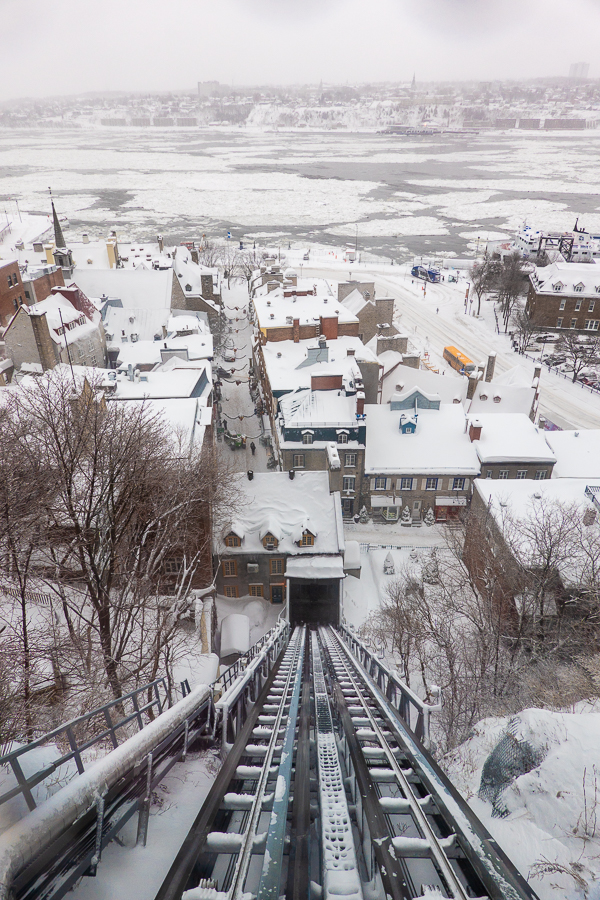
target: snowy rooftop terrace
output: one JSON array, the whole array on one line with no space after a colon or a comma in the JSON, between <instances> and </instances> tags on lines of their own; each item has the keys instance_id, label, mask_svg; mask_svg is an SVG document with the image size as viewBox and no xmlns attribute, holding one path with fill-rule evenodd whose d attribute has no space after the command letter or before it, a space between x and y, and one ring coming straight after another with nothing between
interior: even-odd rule
<instances>
[{"instance_id":1,"label":"snowy rooftop terrace","mask_svg":"<svg viewBox=\"0 0 600 900\"><path fill-rule=\"evenodd\" d=\"M482 427L480 438L472 442L481 463L524 462L553 464L556 458L545 439L545 434L538 429L525 414L486 413L468 417L471 424L479 423Z\"/></svg>"},{"instance_id":2,"label":"snowy rooftop terrace","mask_svg":"<svg viewBox=\"0 0 600 900\"><path fill-rule=\"evenodd\" d=\"M458 404L442 404L438 410L418 410L416 431L412 434L403 434L399 429L401 415L410 416L411 410L391 410L389 405L370 404L365 406L367 436L366 441L365 474L391 474L414 475L427 473L472 476L479 474L480 466L476 451L465 430L466 418L462 406Z\"/></svg>"},{"instance_id":3,"label":"snowy rooftop terrace","mask_svg":"<svg viewBox=\"0 0 600 900\"><path fill-rule=\"evenodd\" d=\"M283 396L279 402L279 408L283 418L283 425L287 428L335 427L346 428L356 428L357 424L356 415L356 395L348 395L344 392L335 390L321 391L302 390Z\"/></svg>"},{"instance_id":4,"label":"snowy rooftop terrace","mask_svg":"<svg viewBox=\"0 0 600 900\"><path fill-rule=\"evenodd\" d=\"M244 473L234 476L236 481L238 515L226 524L215 537L215 552L222 555L257 553L267 553L261 541L269 531L279 540L278 552L298 555L340 554L344 552L344 536L339 493L330 494L328 476L325 471L297 472L292 481L286 472L256 473L251 482ZM241 547L227 547L222 540L231 530L242 539ZM300 540L304 530L309 530L315 537L314 546L299 547L296 542Z\"/></svg>"}]
</instances>

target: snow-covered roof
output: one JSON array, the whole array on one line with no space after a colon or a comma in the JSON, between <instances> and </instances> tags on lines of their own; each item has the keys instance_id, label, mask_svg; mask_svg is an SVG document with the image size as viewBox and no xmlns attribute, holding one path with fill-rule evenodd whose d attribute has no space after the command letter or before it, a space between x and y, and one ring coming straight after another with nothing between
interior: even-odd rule
<instances>
[{"instance_id":1,"label":"snow-covered roof","mask_svg":"<svg viewBox=\"0 0 600 900\"><path fill-rule=\"evenodd\" d=\"M355 381L362 378L357 359L377 363L377 357L365 347L358 337L343 336L327 343L327 359L320 362L308 363L308 351L318 347L316 339L298 341L268 342L261 347L271 388L275 392L286 392L311 387L311 378L313 374L330 373L330 367L334 366L336 373L343 375L343 384L345 389L354 390Z\"/></svg>"},{"instance_id":2,"label":"snow-covered roof","mask_svg":"<svg viewBox=\"0 0 600 900\"><path fill-rule=\"evenodd\" d=\"M533 285L538 293L547 294L561 293L570 294L574 292L576 284L582 287L576 292L580 296L587 296L596 298L600 292L600 268L588 263L577 263L555 262L545 267L536 267L530 278ZM557 289L560 284L562 289Z\"/></svg>"},{"instance_id":3,"label":"snow-covered roof","mask_svg":"<svg viewBox=\"0 0 600 900\"><path fill-rule=\"evenodd\" d=\"M141 269L77 269L73 279L89 298L107 297L120 299L125 309L169 309L171 305L171 298L173 274L172 269L163 270Z\"/></svg>"},{"instance_id":4,"label":"snow-covered roof","mask_svg":"<svg viewBox=\"0 0 600 900\"><path fill-rule=\"evenodd\" d=\"M442 404L439 410L419 410L415 434L403 434L399 427L402 411L392 411L388 405L365 405L367 435L366 439L365 474L445 474L471 476L477 475L480 470L478 457L465 429L465 414L461 404Z\"/></svg>"},{"instance_id":5,"label":"snow-covered roof","mask_svg":"<svg viewBox=\"0 0 600 900\"><path fill-rule=\"evenodd\" d=\"M283 418L284 427L289 428L320 427L356 427L356 395L347 395L342 391L333 390L321 391L301 390L287 395L279 399L279 408Z\"/></svg>"},{"instance_id":6,"label":"snow-covered roof","mask_svg":"<svg viewBox=\"0 0 600 900\"><path fill-rule=\"evenodd\" d=\"M553 464L556 458L546 442L545 433L540 431L531 421L528 416L522 413L510 414L499 413L477 414L476 421L482 426L481 437L472 443L482 464L521 462L542 463ZM475 419L469 414L469 421L474 423Z\"/></svg>"},{"instance_id":7,"label":"snow-covered roof","mask_svg":"<svg viewBox=\"0 0 600 900\"><path fill-rule=\"evenodd\" d=\"M342 555L334 556L304 556L287 560L285 575L291 578L318 579L344 578L344 567Z\"/></svg>"},{"instance_id":8,"label":"snow-covered roof","mask_svg":"<svg viewBox=\"0 0 600 900\"><path fill-rule=\"evenodd\" d=\"M141 374L140 380L131 381L126 374L116 373L115 390L107 395L107 399L117 400L187 398L196 396L200 393L199 386L205 382L201 392L202 396L208 393L212 387L210 362L199 368L179 368L168 371L153 371Z\"/></svg>"},{"instance_id":9,"label":"snow-covered roof","mask_svg":"<svg viewBox=\"0 0 600 900\"><path fill-rule=\"evenodd\" d=\"M279 540L278 552L299 555L339 554L344 551L344 542L340 498L339 493L330 494L328 476L325 471L297 472L294 479L290 479L287 472L256 473L251 482L245 474L235 474L238 515L226 524L220 535L215 537L215 551L220 554L269 552L263 547L262 540L269 531ZM240 548L225 547L223 539L231 530L243 540ZM296 542L300 541L304 531L309 531L316 537L314 546L299 547Z\"/></svg>"},{"instance_id":10,"label":"snow-covered roof","mask_svg":"<svg viewBox=\"0 0 600 900\"><path fill-rule=\"evenodd\" d=\"M122 401L127 407L136 408L143 403L145 408L150 416L158 415L162 418L169 432L175 456L184 458L189 456L195 446L200 447L203 441L206 427L211 421L212 409L206 407L206 398L170 398L166 400L148 399L141 400L135 399Z\"/></svg>"},{"instance_id":11,"label":"snow-covered roof","mask_svg":"<svg viewBox=\"0 0 600 900\"><path fill-rule=\"evenodd\" d=\"M358 316L361 311L370 301L366 300L361 292L355 288L343 299L343 303L352 314Z\"/></svg>"},{"instance_id":12,"label":"snow-covered roof","mask_svg":"<svg viewBox=\"0 0 600 900\"><path fill-rule=\"evenodd\" d=\"M30 317L45 315L50 335L54 343L63 347L97 332L97 325L82 312L74 308L70 302L59 294L53 294L41 301L30 306L22 306L20 309L28 313Z\"/></svg>"},{"instance_id":13,"label":"snow-covered roof","mask_svg":"<svg viewBox=\"0 0 600 900\"><path fill-rule=\"evenodd\" d=\"M131 364L147 365L151 364L156 365L162 362L161 348L165 351L187 351L188 359L192 361L204 359L213 359L213 340L211 334L193 334L179 337L170 337L164 340L156 341L138 341L131 343L126 343L118 345L119 352L117 360L119 366Z\"/></svg>"},{"instance_id":14,"label":"snow-covered roof","mask_svg":"<svg viewBox=\"0 0 600 900\"><path fill-rule=\"evenodd\" d=\"M545 439L555 456L557 461L553 471L553 478L577 478L581 479L600 478L600 430L595 429L575 431L573 430L545 432Z\"/></svg>"},{"instance_id":15,"label":"snow-covered roof","mask_svg":"<svg viewBox=\"0 0 600 900\"><path fill-rule=\"evenodd\" d=\"M128 308L106 305L103 310L103 316L106 334L110 344L119 344L125 341L129 343L132 339L132 335L137 336L137 341L153 341L155 337L163 338L163 326L166 327L170 317L170 310L166 308Z\"/></svg>"},{"instance_id":16,"label":"snow-covered roof","mask_svg":"<svg viewBox=\"0 0 600 900\"><path fill-rule=\"evenodd\" d=\"M406 392L418 387L423 393L437 394L442 404L461 403L466 399L468 381L465 377L449 375L444 376L425 370L402 365L402 355L395 351L385 351L378 356L378 360L384 364L384 375L382 383L382 403L386 405L397 390L397 385L401 385L401 392Z\"/></svg>"},{"instance_id":17,"label":"snow-covered roof","mask_svg":"<svg viewBox=\"0 0 600 900\"><path fill-rule=\"evenodd\" d=\"M294 319L298 319L301 325L314 325L321 317L330 318L337 317L339 323L357 323L358 319L351 311L336 299L327 282L317 279L299 279L296 287L285 289L286 294L292 291L310 291L309 296L284 296L284 286L280 285L269 292L266 284L257 289L253 298L259 328L263 329L291 325ZM312 293L314 285L318 286L316 296Z\"/></svg>"},{"instance_id":18,"label":"snow-covered roof","mask_svg":"<svg viewBox=\"0 0 600 900\"><path fill-rule=\"evenodd\" d=\"M535 397L535 388L532 384L532 380L519 365L490 382L478 382L472 400L465 402L470 415L485 413L493 414L519 413L529 416Z\"/></svg>"}]
</instances>

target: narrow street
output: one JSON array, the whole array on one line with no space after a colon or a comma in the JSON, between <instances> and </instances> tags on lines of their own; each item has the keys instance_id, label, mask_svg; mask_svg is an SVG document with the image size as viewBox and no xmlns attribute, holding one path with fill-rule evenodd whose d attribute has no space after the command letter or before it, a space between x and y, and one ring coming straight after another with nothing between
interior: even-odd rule
<instances>
[{"instance_id":1,"label":"narrow street","mask_svg":"<svg viewBox=\"0 0 600 900\"><path fill-rule=\"evenodd\" d=\"M232 280L230 289L223 281L222 294L226 320L221 351L214 361L215 375L220 367L229 374L219 377L222 386L219 418L221 423L235 439L228 441L219 432L217 446L237 471L267 472L267 448L261 438L269 428L268 417L256 414L256 404L250 392L249 373L252 363L252 340L253 328L248 319L248 294L246 282ZM225 360L222 355L229 356L224 344L231 345L235 351L235 361ZM245 446L232 447L241 443L240 439L245 437ZM254 455L250 444L255 446Z\"/></svg>"}]
</instances>

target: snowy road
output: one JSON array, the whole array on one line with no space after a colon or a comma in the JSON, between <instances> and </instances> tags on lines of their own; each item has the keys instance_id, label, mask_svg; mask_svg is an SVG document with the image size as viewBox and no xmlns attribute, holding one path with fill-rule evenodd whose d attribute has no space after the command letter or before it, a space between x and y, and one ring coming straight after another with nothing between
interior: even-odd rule
<instances>
[{"instance_id":1,"label":"snowy road","mask_svg":"<svg viewBox=\"0 0 600 900\"><path fill-rule=\"evenodd\" d=\"M519 364L533 379L534 362L511 350L509 338L503 334L496 334L492 303L482 302L481 318L464 315L464 300L467 284L463 278L458 284L428 284L423 298L423 282L413 279L406 267L399 267L397 276L389 266L386 272L373 271L365 264L351 272L353 278L367 281L375 280L376 292L379 297L392 296L396 299L395 320L399 328L413 338L417 344L429 351L433 360L440 359L444 345L454 344L476 362L486 359L491 350L497 353L496 374L499 375ZM540 413L562 428L600 428L600 396L545 369L541 377ZM348 266L338 266L304 267L304 275L340 280L348 276Z\"/></svg>"}]
</instances>

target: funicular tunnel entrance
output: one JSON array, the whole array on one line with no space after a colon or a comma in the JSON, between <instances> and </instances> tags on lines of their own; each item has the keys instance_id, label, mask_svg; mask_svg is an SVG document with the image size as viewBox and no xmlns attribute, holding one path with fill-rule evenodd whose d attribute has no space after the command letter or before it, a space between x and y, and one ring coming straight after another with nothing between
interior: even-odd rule
<instances>
[{"instance_id":1,"label":"funicular tunnel entrance","mask_svg":"<svg viewBox=\"0 0 600 900\"><path fill-rule=\"evenodd\" d=\"M321 624L339 624L339 608L340 586L339 580L324 580L290 579L290 623L292 627L302 624L316 625Z\"/></svg>"}]
</instances>

